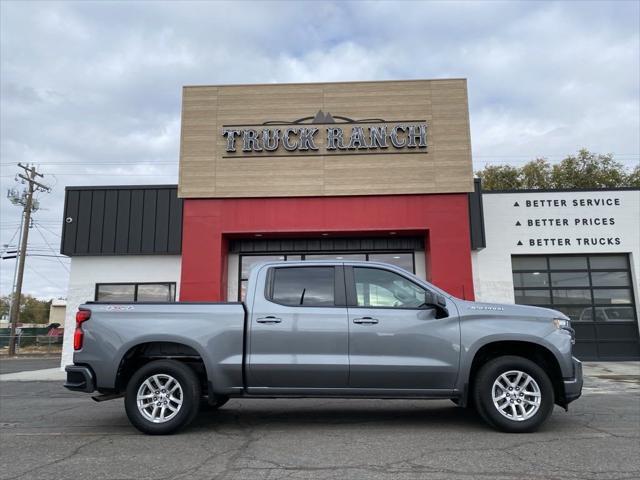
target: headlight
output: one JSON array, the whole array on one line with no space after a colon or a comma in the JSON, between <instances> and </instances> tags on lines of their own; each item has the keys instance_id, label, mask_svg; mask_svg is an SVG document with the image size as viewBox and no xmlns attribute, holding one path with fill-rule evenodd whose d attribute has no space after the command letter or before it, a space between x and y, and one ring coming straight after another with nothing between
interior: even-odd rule
<instances>
[{"instance_id":1,"label":"headlight","mask_svg":"<svg viewBox=\"0 0 640 480\"><path fill-rule=\"evenodd\" d=\"M571 336L571 343L575 345L575 332L571 325L571 321L565 318L555 318L552 320L555 327L559 330L563 331Z\"/></svg>"},{"instance_id":2,"label":"headlight","mask_svg":"<svg viewBox=\"0 0 640 480\"><path fill-rule=\"evenodd\" d=\"M571 328L571 324L569 320L567 319L559 318L555 318L554 317L553 322L556 328L561 329L566 329Z\"/></svg>"}]
</instances>

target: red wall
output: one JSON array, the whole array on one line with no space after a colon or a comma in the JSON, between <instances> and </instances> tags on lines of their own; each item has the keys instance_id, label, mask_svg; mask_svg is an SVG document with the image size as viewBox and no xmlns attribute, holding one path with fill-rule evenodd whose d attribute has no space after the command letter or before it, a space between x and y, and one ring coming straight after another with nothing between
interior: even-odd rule
<instances>
[{"instance_id":1,"label":"red wall","mask_svg":"<svg viewBox=\"0 0 640 480\"><path fill-rule=\"evenodd\" d=\"M182 257L180 299L184 301L217 301L226 299L227 283L227 250L229 238L255 238L255 234L262 234L264 238L287 236L319 236L328 232L330 236L387 235L392 231L401 234L421 234L425 236L427 276L430 281L455 296L473 299L473 288L470 245L468 202L467 194L423 195L231 199L184 199Z\"/></svg>"}]
</instances>

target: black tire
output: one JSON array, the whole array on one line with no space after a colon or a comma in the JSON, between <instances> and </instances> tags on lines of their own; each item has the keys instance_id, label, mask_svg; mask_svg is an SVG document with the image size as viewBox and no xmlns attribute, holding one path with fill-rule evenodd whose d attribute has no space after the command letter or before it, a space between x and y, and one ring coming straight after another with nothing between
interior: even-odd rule
<instances>
[{"instance_id":1,"label":"black tire","mask_svg":"<svg viewBox=\"0 0 640 480\"><path fill-rule=\"evenodd\" d=\"M209 403L209 399L205 396L201 401L201 410L208 411L213 411L219 409L229 401L229 397L223 396L218 396L213 404Z\"/></svg>"},{"instance_id":2,"label":"black tire","mask_svg":"<svg viewBox=\"0 0 640 480\"><path fill-rule=\"evenodd\" d=\"M483 365L476 375L473 394L474 403L479 414L488 424L499 430L510 433L524 433L536 431L548 418L554 409L554 393L553 384L543 369L535 363L525 358L516 356L502 356L494 359ZM493 389L494 383L501 375L511 371L523 372L534 380L539 390L540 397L540 404L534 414L529 418L519 420L509 417L515 417L512 413L516 407L506 406L504 402L499 406L505 408L506 414L501 413L493 400ZM515 390L511 392L504 392L510 395L516 394ZM509 397L516 398L515 402L519 404L518 397ZM515 403L506 399L507 403ZM524 409L526 404L522 403ZM527 404L526 408L530 408Z\"/></svg>"},{"instance_id":3,"label":"black tire","mask_svg":"<svg viewBox=\"0 0 640 480\"><path fill-rule=\"evenodd\" d=\"M199 380L193 370L183 363L173 360L157 360L146 364L133 374L127 385L125 396L125 409L128 417L133 426L143 433L154 435L162 435L174 433L190 424L197 415L200 407L201 389ZM137 394L143 383L155 375L167 375L173 377L179 384L182 391L182 403L174 417L160 423L155 423L143 415L138 407Z\"/></svg>"}]
</instances>

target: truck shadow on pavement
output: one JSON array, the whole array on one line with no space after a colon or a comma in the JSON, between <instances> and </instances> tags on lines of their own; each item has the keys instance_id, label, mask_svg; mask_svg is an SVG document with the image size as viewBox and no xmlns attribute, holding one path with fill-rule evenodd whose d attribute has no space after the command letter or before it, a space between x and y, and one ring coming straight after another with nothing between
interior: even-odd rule
<instances>
[{"instance_id":1,"label":"truck shadow on pavement","mask_svg":"<svg viewBox=\"0 0 640 480\"><path fill-rule=\"evenodd\" d=\"M369 424L378 426L387 425L394 428L403 427L441 427L445 428L460 427L475 429L483 429L487 428L475 411L442 402L425 401L421 403L412 402L405 405L400 401L373 400L374 404L367 405L367 400L334 400L304 405L307 400L298 400L293 406L289 400L286 404L278 405L278 400L254 402L246 399L246 401L232 401L220 409L211 411L205 410L201 411L189 430L212 428L237 425L275 427L282 429L294 429L332 425L336 426L365 425Z\"/></svg>"}]
</instances>

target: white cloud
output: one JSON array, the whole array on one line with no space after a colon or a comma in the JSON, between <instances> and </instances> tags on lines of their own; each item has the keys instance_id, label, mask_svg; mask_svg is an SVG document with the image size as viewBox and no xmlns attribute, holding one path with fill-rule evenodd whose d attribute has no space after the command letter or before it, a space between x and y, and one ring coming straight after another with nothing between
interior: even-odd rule
<instances>
[{"instance_id":1,"label":"white cloud","mask_svg":"<svg viewBox=\"0 0 640 480\"><path fill-rule=\"evenodd\" d=\"M132 183L176 183L181 85L201 84L468 77L473 149L478 167L485 161L522 162L540 155L554 159L583 147L602 152L613 152L628 164L638 163L640 148L640 112L638 86L640 79L640 10L637 2L213 2L0 2L0 85L2 96L0 112L1 189L12 186L17 161L38 163L55 190L41 199L45 208L34 214L52 247L58 246L65 185ZM25 291L44 296L62 295L66 288L65 272L56 259L33 258L26 273ZM0 244L7 242L18 226L20 210L3 199L0 211ZM10 289L12 262L2 261L2 294ZM34 248L48 248L38 232L31 231Z\"/></svg>"}]
</instances>

